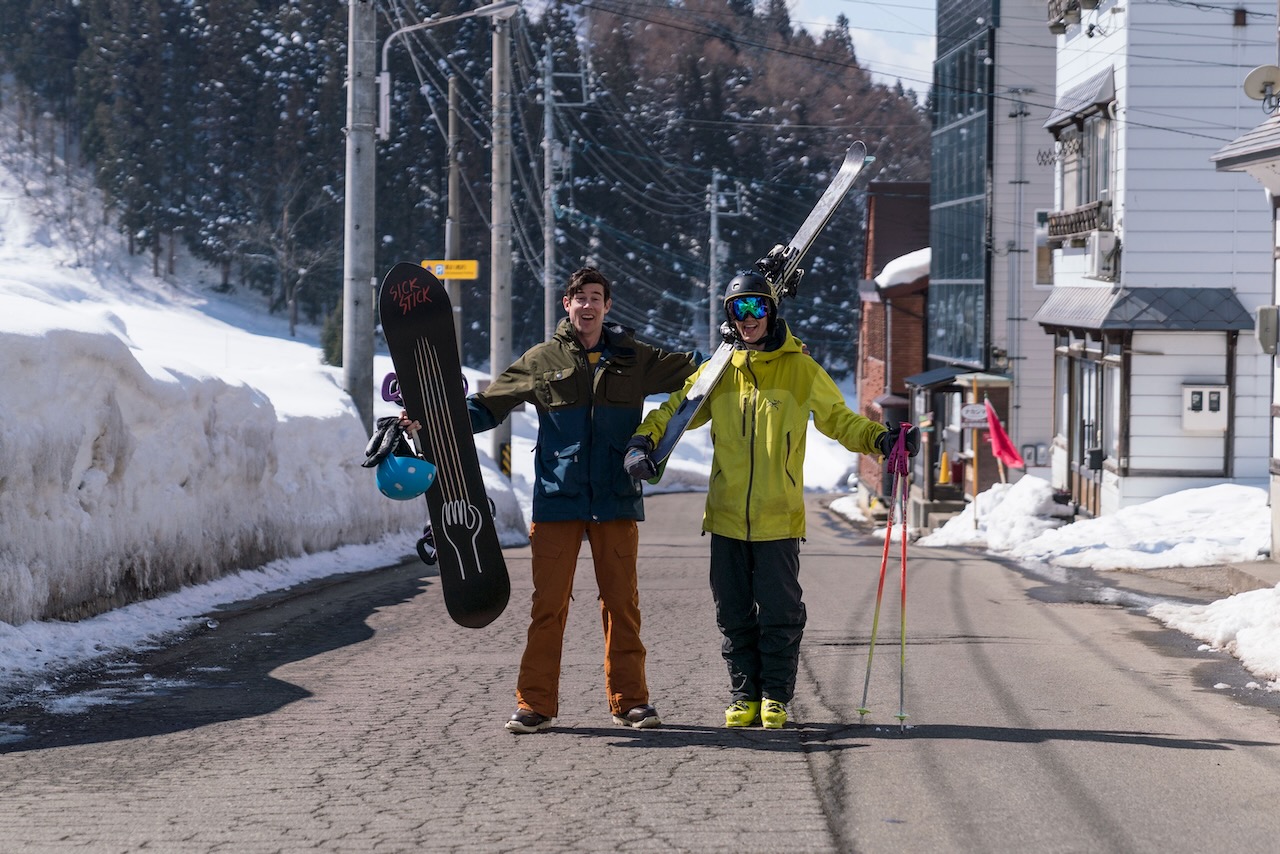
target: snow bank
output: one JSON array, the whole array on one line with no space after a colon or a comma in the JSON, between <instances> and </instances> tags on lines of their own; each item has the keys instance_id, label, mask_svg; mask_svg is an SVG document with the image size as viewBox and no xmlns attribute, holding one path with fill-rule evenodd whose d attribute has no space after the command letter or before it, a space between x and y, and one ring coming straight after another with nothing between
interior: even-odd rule
<instances>
[{"instance_id":1,"label":"snow bank","mask_svg":"<svg viewBox=\"0 0 1280 854\"><path fill-rule=\"evenodd\" d=\"M1170 627L1209 644L1214 648L1223 650L1240 659L1243 666L1256 675L1273 681L1280 680L1280 586L1274 588L1249 591L1204 605L1158 604L1149 609L1149 614Z\"/></svg>"},{"instance_id":2,"label":"snow bank","mask_svg":"<svg viewBox=\"0 0 1280 854\"><path fill-rule=\"evenodd\" d=\"M421 525L422 510L383 500L370 490L370 474L359 465L365 440L358 417L332 375L327 373L328 394L316 400L323 417L281 416L266 395L248 384L221 379L185 364L164 365L134 349L123 319L93 306L51 305L45 299L0 292L0 360L6 366L0 392L0 620L14 624L34 619L78 617L282 557L371 541L391 531Z\"/></svg>"},{"instance_id":3,"label":"snow bank","mask_svg":"<svg viewBox=\"0 0 1280 854\"><path fill-rule=\"evenodd\" d=\"M118 249L93 271L78 267L66 241L24 208L30 192L58 192L59 183L18 185L0 165L0 468L0 623L19 624L34 620L75 619L274 561L404 535L402 551L385 555L389 563L411 554L426 517L425 501L394 502L377 493L372 472L362 467L367 434L336 370L322 365L314 328L302 331L307 340L289 338L284 319L270 317L254 299L217 299L199 289L200 266L188 261L174 280L159 280L144 272L148 259L130 258ZM496 504L500 539L506 547L527 542L526 525L509 482L485 459L485 483ZM391 366L383 354L374 368L378 380ZM379 415L395 411L380 403Z\"/></svg>"},{"instance_id":4,"label":"snow bank","mask_svg":"<svg viewBox=\"0 0 1280 854\"><path fill-rule=\"evenodd\" d=\"M1053 502L1053 489L1047 481L1034 476L1024 476L1013 484L994 484L986 491L979 494L976 505L972 502L940 528L918 540L917 545L929 547L966 546L984 547L998 553L1010 551L1029 539L1037 538L1045 532L1064 524L1063 514L1070 512Z\"/></svg>"}]
</instances>

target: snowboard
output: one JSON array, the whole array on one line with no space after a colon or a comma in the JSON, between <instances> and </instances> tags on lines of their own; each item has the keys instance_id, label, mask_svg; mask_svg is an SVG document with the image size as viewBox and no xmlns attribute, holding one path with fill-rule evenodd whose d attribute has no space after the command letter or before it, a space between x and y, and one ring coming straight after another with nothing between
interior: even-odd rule
<instances>
[{"instance_id":1,"label":"snowboard","mask_svg":"<svg viewBox=\"0 0 1280 854\"><path fill-rule=\"evenodd\" d=\"M395 370L398 392L408 417L423 426L414 438L419 454L437 468L436 480L426 494L444 601L450 617L461 626L480 629L495 620L504 610L510 596L510 583L485 487L470 426L459 360L451 305L444 286L418 263L398 263L385 275L379 290L379 317Z\"/></svg>"},{"instance_id":2,"label":"snowboard","mask_svg":"<svg viewBox=\"0 0 1280 854\"><path fill-rule=\"evenodd\" d=\"M754 265L774 290L779 306L784 298L795 296L803 271L799 267L800 262L831 218L866 164L875 159L867 156L865 144L859 140L850 146L837 173L794 236L786 246L779 245ZM703 366L685 398L681 402L666 425L664 433L651 456L660 473L649 482L656 483L660 478L670 455L730 363L734 347L727 339L716 350Z\"/></svg>"}]
</instances>

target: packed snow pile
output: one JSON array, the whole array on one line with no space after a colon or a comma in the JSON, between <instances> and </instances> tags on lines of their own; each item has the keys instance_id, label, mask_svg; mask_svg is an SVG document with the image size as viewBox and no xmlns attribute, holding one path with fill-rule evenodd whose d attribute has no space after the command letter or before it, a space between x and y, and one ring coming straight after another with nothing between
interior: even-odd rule
<instances>
[{"instance_id":1,"label":"packed snow pile","mask_svg":"<svg viewBox=\"0 0 1280 854\"><path fill-rule=\"evenodd\" d=\"M916 543L927 547L973 546L1029 564L1102 570L1209 566L1259 560L1270 551L1270 516L1265 489L1228 483L1177 492L1100 517L1066 523L1069 510L1053 501L1053 488L1041 478L1025 475L1015 484L997 484L978 496L976 525L973 502L934 533L921 537Z\"/></svg>"},{"instance_id":2,"label":"packed snow pile","mask_svg":"<svg viewBox=\"0 0 1280 854\"><path fill-rule=\"evenodd\" d=\"M270 561L398 536L387 545L388 563L410 554L426 517L425 501L393 502L377 493L371 471L361 467L367 435L336 369L322 366L314 328L296 340L288 338L284 320L232 301L219 301L189 280L160 281L146 272L150 259L118 257L93 270L80 267L55 233L26 212L24 192L43 191L29 182L22 188L0 167L0 426L0 621L15 624L37 619L76 618ZM524 542L524 523L509 484L492 466L485 479L498 505L504 545ZM376 376L390 370L389 358L379 357Z\"/></svg>"},{"instance_id":3,"label":"packed snow pile","mask_svg":"<svg viewBox=\"0 0 1280 854\"><path fill-rule=\"evenodd\" d=\"M1220 484L1209 487L1184 490L1092 519L1083 519L1065 528L1051 530L1008 548L1007 555L1022 561L1047 563L1060 567L1089 567L1100 570L1192 567L1256 561L1270 551L1270 513L1265 489L1235 484Z\"/></svg>"},{"instance_id":4,"label":"packed snow pile","mask_svg":"<svg viewBox=\"0 0 1280 854\"><path fill-rule=\"evenodd\" d=\"M1215 649L1224 650L1239 659L1244 667L1256 675L1274 682L1280 679L1280 598L1280 587L1242 592L1225 599L1202 605L1187 605L1175 603L1162 603L1149 608L1150 615L1172 628L1205 642Z\"/></svg>"},{"instance_id":5,"label":"packed snow pile","mask_svg":"<svg viewBox=\"0 0 1280 854\"><path fill-rule=\"evenodd\" d=\"M1024 476L1013 484L994 484L986 491L979 494L976 504L972 502L940 528L916 541L919 545L931 547L962 546L980 546L997 553L1003 553L1066 523L1071 510L1054 502L1054 491L1048 481L1034 476Z\"/></svg>"}]
</instances>

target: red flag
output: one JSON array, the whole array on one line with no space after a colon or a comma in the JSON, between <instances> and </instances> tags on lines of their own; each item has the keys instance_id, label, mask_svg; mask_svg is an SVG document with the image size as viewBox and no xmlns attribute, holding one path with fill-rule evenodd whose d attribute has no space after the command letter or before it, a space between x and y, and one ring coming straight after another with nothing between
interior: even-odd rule
<instances>
[{"instance_id":1,"label":"red flag","mask_svg":"<svg viewBox=\"0 0 1280 854\"><path fill-rule=\"evenodd\" d=\"M1007 465L1019 468L1025 468L1025 462L1009 437L995 411L989 399L985 400L988 428L988 440L992 447L992 451L995 457Z\"/></svg>"}]
</instances>

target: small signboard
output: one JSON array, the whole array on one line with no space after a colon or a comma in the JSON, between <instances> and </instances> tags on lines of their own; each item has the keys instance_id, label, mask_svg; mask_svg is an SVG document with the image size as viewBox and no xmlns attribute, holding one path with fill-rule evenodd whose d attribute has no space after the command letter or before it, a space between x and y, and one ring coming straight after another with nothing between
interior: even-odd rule
<instances>
[{"instance_id":1,"label":"small signboard","mask_svg":"<svg viewBox=\"0 0 1280 854\"><path fill-rule=\"evenodd\" d=\"M980 429L984 430L988 428L986 404L972 403L961 406L960 412L962 429Z\"/></svg>"},{"instance_id":2,"label":"small signboard","mask_svg":"<svg viewBox=\"0 0 1280 854\"><path fill-rule=\"evenodd\" d=\"M454 260L422 260L421 265L432 273L438 280L474 280L478 278L478 260Z\"/></svg>"}]
</instances>

